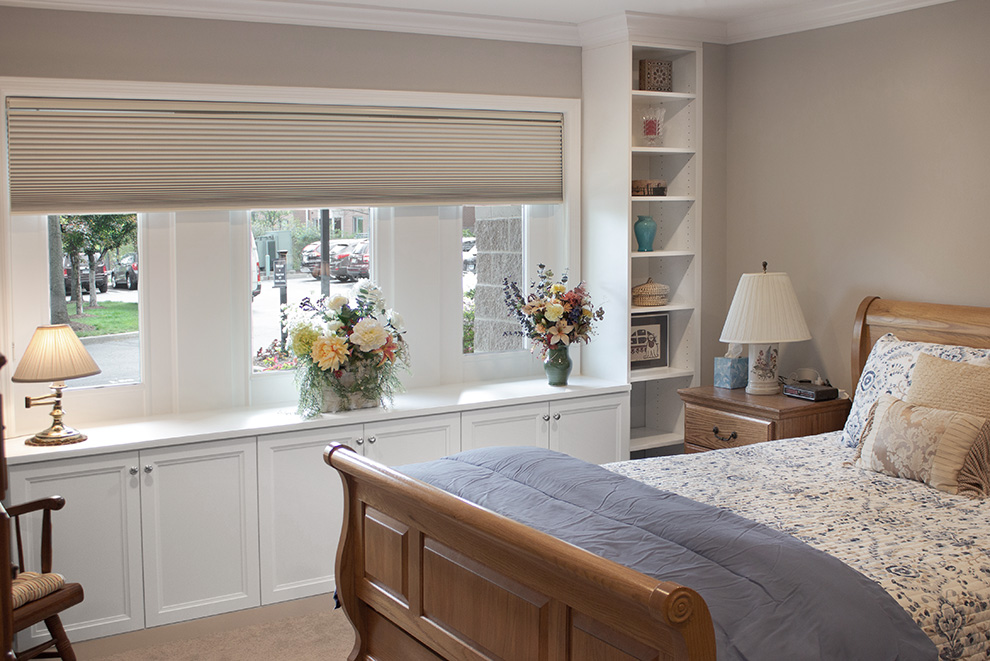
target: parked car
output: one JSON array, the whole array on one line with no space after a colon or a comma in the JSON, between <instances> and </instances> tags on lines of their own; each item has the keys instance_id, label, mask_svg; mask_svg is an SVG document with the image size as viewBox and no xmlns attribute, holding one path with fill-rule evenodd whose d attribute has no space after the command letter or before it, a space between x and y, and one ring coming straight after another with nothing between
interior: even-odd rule
<instances>
[{"instance_id":1,"label":"parked car","mask_svg":"<svg viewBox=\"0 0 990 661\"><path fill-rule=\"evenodd\" d=\"M477 249L476 242L476 237L462 237L462 270L465 272L474 272L476 268Z\"/></svg>"},{"instance_id":2,"label":"parked car","mask_svg":"<svg viewBox=\"0 0 990 661\"><path fill-rule=\"evenodd\" d=\"M127 289L134 290L138 288L138 254L135 252L130 252L121 257L112 268L110 274L113 286L117 288L126 286Z\"/></svg>"},{"instance_id":3,"label":"parked car","mask_svg":"<svg viewBox=\"0 0 990 661\"><path fill-rule=\"evenodd\" d=\"M361 246L367 244L367 239L362 239L330 256L330 275L341 281L349 281L351 278L347 271L351 254Z\"/></svg>"},{"instance_id":4,"label":"parked car","mask_svg":"<svg viewBox=\"0 0 990 661\"><path fill-rule=\"evenodd\" d=\"M317 279L321 278L321 263L320 242L318 241L307 245L302 252L302 266L303 270L308 270L313 277ZM329 243L331 261L333 256L344 250L348 250L359 240L351 239L332 239Z\"/></svg>"},{"instance_id":5,"label":"parked car","mask_svg":"<svg viewBox=\"0 0 990 661\"><path fill-rule=\"evenodd\" d=\"M250 259L251 275L251 284L252 300L261 293L261 276L259 256L256 242L252 231L250 234L250 245L251 255Z\"/></svg>"},{"instance_id":6,"label":"parked car","mask_svg":"<svg viewBox=\"0 0 990 661\"><path fill-rule=\"evenodd\" d=\"M104 293L108 290L107 270L104 262L99 254L97 254L95 281L96 286L99 292ZM80 274L81 287L84 292L88 292L90 284L90 273L88 257L84 254L80 254L78 259ZM63 269L64 283L66 295L71 295L71 259L67 254L63 254Z\"/></svg>"},{"instance_id":7,"label":"parked car","mask_svg":"<svg viewBox=\"0 0 990 661\"><path fill-rule=\"evenodd\" d=\"M354 248L349 257L346 269L347 275L349 280L356 280L370 277L370 266L369 243L366 241Z\"/></svg>"}]
</instances>

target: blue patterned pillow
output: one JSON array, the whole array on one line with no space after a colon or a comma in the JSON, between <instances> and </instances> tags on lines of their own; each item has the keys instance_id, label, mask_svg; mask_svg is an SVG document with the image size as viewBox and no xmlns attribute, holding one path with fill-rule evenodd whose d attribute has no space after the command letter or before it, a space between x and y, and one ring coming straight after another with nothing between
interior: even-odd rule
<instances>
[{"instance_id":1,"label":"blue patterned pillow","mask_svg":"<svg viewBox=\"0 0 990 661\"><path fill-rule=\"evenodd\" d=\"M871 350L857 385L851 409L842 433L842 444L855 448L859 443L863 426L874 403L884 394L891 394L900 399L904 400L911 384L911 374L920 352L957 362L986 365L990 362L990 350L953 345L936 344L923 342L900 341L892 334L888 333L879 339Z\"/></svg>"}]
</instances>

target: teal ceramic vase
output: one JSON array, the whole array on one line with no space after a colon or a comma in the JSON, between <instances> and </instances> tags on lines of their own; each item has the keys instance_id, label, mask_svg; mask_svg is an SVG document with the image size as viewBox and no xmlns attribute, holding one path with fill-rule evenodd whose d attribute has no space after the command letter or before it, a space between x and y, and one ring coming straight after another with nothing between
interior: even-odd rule
<instances>
[{"instance_id":1,"label":"teal ceramic vase","mask_svg":"<svg viewBox=\"0 0 990 661\"><path fill-rule=\"evenodd\" d=\"M549 385L554 386L566 386L572 367L572 362L568 353L568 345L563 345L549 349L544 360L544 366Z\"/></svg>"},{"instance_id":2,"label":"teal ceramic vase","mask_svg":"<svg viewBox=\"0 0 990 661\"><path fill-rule=\"evenodd\" d=\"M653 243L657 228L656 223L651 216L643 215L639 215L637 220L634 224L634 232L637 240L639 252L649 252L653 250Z\"/></svg>"}]
</instances>

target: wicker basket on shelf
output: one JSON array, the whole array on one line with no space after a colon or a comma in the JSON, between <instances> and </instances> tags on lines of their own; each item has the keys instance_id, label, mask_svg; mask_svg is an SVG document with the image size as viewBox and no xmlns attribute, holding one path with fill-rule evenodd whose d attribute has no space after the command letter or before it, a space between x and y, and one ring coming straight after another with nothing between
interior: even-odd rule
<instances>
[{"instance_id":1,"label":"wicker basket on shelf","mask_svg":"<svg viewBox=\"0 0 990 661\"><path fill-rule=\"evenodd\" d=\"M647 282L636 286L632 288L632 304L635 306L662 306L668 304L669 286L654 282L652 278L648 278Z\"/></svg>"}]
</instances>

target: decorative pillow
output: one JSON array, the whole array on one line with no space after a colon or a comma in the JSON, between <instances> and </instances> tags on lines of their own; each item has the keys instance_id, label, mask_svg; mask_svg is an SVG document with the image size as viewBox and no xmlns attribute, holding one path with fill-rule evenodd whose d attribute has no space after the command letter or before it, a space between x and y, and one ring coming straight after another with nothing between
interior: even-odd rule
<instances>
[{"instance_id":1,"label":"decorative pillow","mask_svg":"<svg viewBox=\"0 0 990 661\"><path fill-rule=\"evenodd\" d=\"M912 404L954 411L959 411L982 417L990 418L990 367L980 365L955 362L920 353L911 376L911 384L904 401Z\"/></svg>"},{"instance_id":2,"label":"decorative pillow","mask_svg":"<svg viewBox=\"0 0 990 661\"><path fill-rule=\"evenodd\" d=\"M919 342L901 341L889 333L878 339L868 357L856 389L850 412L843 430L842 443L849 447L856 447L861 441L862 429L872 407L882 394L893 394L899 398L904 399L911 384L911 372L921 352L955 362L986 365L990 359L990 350L953 345L948 345Z\"/></svg>"},{"instance_id":3,"label":"decorative pillow","mask_svg":"<svg viewBox=\"0 0 990 661\"><path fill-rule=\"evenodd\" d=\"M919 481L942 491L955 494L960 492L960 473L975 444L985 445L990 437L990 421L986 418L955 411L950 411L909 404L889 394L883 394L878 400L864 429L864 435L856 465L863 468L896 477Z\"/></svg>"}]
</instances>

